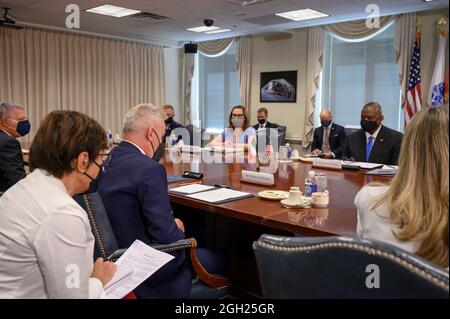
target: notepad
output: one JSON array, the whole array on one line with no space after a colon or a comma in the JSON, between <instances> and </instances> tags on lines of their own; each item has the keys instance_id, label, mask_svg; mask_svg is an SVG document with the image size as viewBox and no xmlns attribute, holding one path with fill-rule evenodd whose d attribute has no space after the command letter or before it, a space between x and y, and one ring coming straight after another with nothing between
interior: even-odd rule
<instances>
[{"instance_id":1,"label":"notepad","mask_svg":"<svg viewBox=\"0 0 450 319\"><path fill-rule=\"evenodd\" d=\"M198 184L192 184L190 185L189 185L173 188L168 191L170 192L177 193L181 194L186 195L192 194L204 191L213 189L215 187L211 186L204 185Z\"/></svg>"},{"instance_id":2,"label":"notepad","mask_svg":"<svg viewBox=\"0 0 450 319\"><path fill-rule=\"evenodd\" d=\"M167 263L174 258L174 256L157 250L147 245L141 241L135 240L133 243L116 262L117 270L113 278L105 287L105 294L110 299L121 299L135 289L139 285Z\"/></svg>"},{"instance_id":3,"label":"notepad","mask_svg":"<svg viewBox=\"0 0 450 319\"><path fill-rule=\"evenodd\" d=\"M187 197L203 201L210 203L218 204L240 199L251 197L254 195L244 192L224 188L220 188L214 190L202 192L185 196Z\"/></svg>"}]
</instances>

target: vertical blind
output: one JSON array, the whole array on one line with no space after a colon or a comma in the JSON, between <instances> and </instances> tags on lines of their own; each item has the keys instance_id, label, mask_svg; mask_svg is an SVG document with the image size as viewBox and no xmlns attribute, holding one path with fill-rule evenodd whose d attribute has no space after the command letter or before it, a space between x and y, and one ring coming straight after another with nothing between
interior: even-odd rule
<instances>
[{"instance_id":1,"label":"vertical blind","mask_svg":"<svg viewBox=\"0 0 450 319\"><path fill-rule=\"evenodd\" d=\"M382 107L384 118L383 124L393 129L401 131L403 121L400 102L400 88L394 48L395 24L392 24L389 28L370 39L362 42L346 42L336 38L327 33L325 38L324 55L324 65L322 77L322 99L321 108L328 108L333 112L335 122L342 125L359 125L362 106L368 102L373 101L380 103Z\"/></svg>"},{"instance_id":2,"label":"vertical blind","mask_svg":"<svg viewBox=\"0 0 450 319\"><path fill-rule=\"evenodd\" d=\"M220 56L216 57L208 57L200 53L198 57L198 95L196 100L193 104L193 109L197 108L202 127L211 132L217 132L222 131L227 124L229 113L233 106L240 104L240 97L239 84L236 63L236 49L234 44L227 52Z\"/></svg>"}]
</instances>

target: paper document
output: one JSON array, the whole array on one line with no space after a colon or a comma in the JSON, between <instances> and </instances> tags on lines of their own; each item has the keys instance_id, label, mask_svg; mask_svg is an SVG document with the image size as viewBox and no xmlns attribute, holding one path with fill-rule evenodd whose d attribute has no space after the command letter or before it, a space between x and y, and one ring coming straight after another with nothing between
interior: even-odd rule
<instances>
[{"instance_id":1,"label":"paper document","mask_svg":"<svg viewBox=\"0 0 450 319\"><path fill-rule=\"evenodd\" d=\"M175 192L183 194L192 194L203 191L212 189L215 187L211 186L204 185L198 184L190 184L192 185L188 185L174 188L170 189L171 192Z\"/></svg>"},{"instance_id":2,"label":"paper document","mask_svg":"<svg viewBox=\"0 0 450 319\"><path fill-rule=\"evenodd\" d=\"M246 196L252 196L252 194L248 193L224 188L220 188L215 190L204 192L199 193L186 196L187 197L194 199L205 201L211 203L215 203Z\"/></svg>"},{"instance_id":3,"label":"paper document","mask_svg":"<svg viewBox=\"0 0 450 319\"><path fill-rule=\"evenodd\" d=\"M380 168L384 165L383 164L375 163L368 163L364 162L360 162L357 164L361 167L359 168L365 169L369 169Z\"/></svg>"},{"instance_id":4,"label":"paper document","mask_svg":"<svg viewBox=\"0 0 450 319\"><path fill-rule=\"evenodd\" d=\"M126 251L116 262L117 270L110 283L105 286L105 294L110 299L121 299L136 288L140 284L148 278L164 265L174 258L172 255L159 251L147 245L139 240L135 240L131 246Z\"/></svg>"}]
</instances>

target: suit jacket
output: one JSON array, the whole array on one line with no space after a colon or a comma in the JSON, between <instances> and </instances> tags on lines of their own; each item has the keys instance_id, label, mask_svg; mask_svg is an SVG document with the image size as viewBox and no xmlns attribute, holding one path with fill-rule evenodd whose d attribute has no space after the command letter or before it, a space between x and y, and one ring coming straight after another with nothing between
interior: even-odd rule
<instances>
[{"instance_id":1,"label":"suit jacket","mask_svg":"<svg viewBox=\"0 0 450 319\"><path fill-rule=\"evenodd\" d=\"M271 128L277 128L279 125L275 123L267 122L265 127L266 129ZM259 123L255 124L253 127L257 132L259 128Z\"/></svg>"},{"instance_id":2,"label":"suit jacket","mask_svg":"<svg viewBox=\"0 0 450 319\"><path fill-rule=\"evenodd\" d=\"M169 124L170 125L166 127L165 136L166 137L170 136L170 135L172 131L173 130L180 127L182 127L184 126L179 123L175 121L173 121Z\"/></svg>"},{"instance_id":3,"label":"suit jacket","mask_svg":"<svg viewBox=\"0 0 450 319\"><path fill-rule=\"evenodd\" d=\"M341 126L335 123L332 123L329 139L329 143L331 151L335 154L335 158L339 159L342 157L342 153L345 146L346 134L343 126ZM324 131L324 127L322 126L314 129L313 140L311 150L317 149L322 150L323 137Z\"/></svg>"},{"instance_id":4,"label":"suit jacket","mask_svg":"<svg viewBox=\"0 0 450 319\"><path fill-rule=\"evenodd\" d=\"M5 191L26 176L25 172L22 152L20 143L15 138L10 136L6 133L0 129L0 193Z\"/></svg>"},{"instance_id":5,"label":"suit jacket","mask_svg":"<svg viewBox=\"0 0 450 319\"><path fill-rule=\"evenodd\" d=\"M164 167L139 151L135 146L123 140L111 153L111 163L98 179L98 191L102 199L118 243L120 248L128 248L136 238L148 244L153 243L167 244L185 238L184 234L180 231L175 222L169 200L166 172ZM139 298L184 298L188 296L191 288L192 276L185 259L184 252L174 252L174 258L138 287L135 291Z\"/></svg>"},{"instance_id":6,"label":"suit jacket","mask_svg":"<svg viewBox=\"0 0 450 319\"><path fill-rule=\"evenodd\" d=\"M390 165L397 165L403 134L382 125L381 128L373 145L368 162ZM366 162L366 133L362 130L360 130L347 137L346 145L343 154L343 158L349 158L353 157L356 161Z\"/></svg>"}]
</instances>

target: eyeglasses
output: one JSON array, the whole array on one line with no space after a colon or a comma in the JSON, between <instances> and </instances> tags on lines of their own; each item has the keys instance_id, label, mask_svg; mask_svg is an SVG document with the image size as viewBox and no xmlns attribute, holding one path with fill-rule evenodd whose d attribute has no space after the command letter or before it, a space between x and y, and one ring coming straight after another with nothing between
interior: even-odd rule
<instances>
[{"instance_id":1,"label":"eyeglasses","mask_svg":"<svg viewBox=\"0 0 450 319\"><path fill-rule=\"evenodd\" d=\"M103 154L101 153L97 156L101 156L103 161L102 165L98 164L95 160L91 161L96 165L104 172L105 172L107 167L110 165L111 161L111 153L105 153Z\"/></svg>"},{"instance_id":2,"label":"eyeglasses","mask_svg":"<svg viewBox=\"0 0 450 319\"><path fill-rule=\"evenodd\" d=\"M242 118L246 115L243 114L232 114L232 118Z\"/></svg>"}]
</instances>

